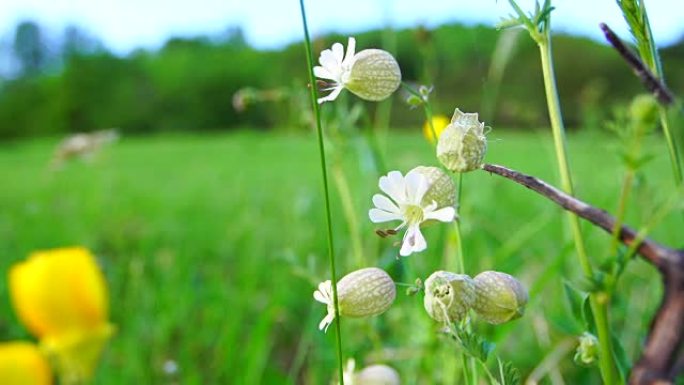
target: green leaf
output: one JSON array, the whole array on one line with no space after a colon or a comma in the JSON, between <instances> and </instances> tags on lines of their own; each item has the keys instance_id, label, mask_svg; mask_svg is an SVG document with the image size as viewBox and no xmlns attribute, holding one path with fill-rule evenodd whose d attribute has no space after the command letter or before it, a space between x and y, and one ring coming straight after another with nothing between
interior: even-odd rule
<instances>
[{"instance_id":1,"label":"green leaf","mask_svg":"<svg viewBox=\"0 0 684 385\"><path fill-rule=\"evenodd\" d=\"M588 330L593 334L597 333L593 314L590 303L590 299L588 295L584 301L582 308L582 315Z\"/></svg>"},{"instance_id":2,"label":"green leaf","mask_svg":"<svg viewBox=\"0 0 684 385\"><path fill-rule=\"evenodd\" d=\"M506 362L502 363L501 360L498 360L501 385L517 385L521 383L521 378L520 371L510 362Z\"/></svg>"},{"instance_id":3,"label":"green leaf","mask_svg":"<svg viewBox=\"0 0 684 385\"><path fill-rule=\"evenodd\" d=\"M508 17L510 18L502 18L495 26L495 28L500 30L502 29L506 29L521 26L523 25L523 22L519 18L512 16Z\"/></svg>"},{"instance_id":4,"label":"green leaf","mask_svg":"<svg viewBox=\"0 0 684 385\"><path fill-rule=\"evenodd\" d=\"M563 284L565 295L570 308L571 314L574 318L577 321L584 324L582 314L582 304L585 299L587 295L579 291L572 287L568 281L564 281Z\"/></svg>"},{"instance_id":5,"label":"green leaf","mask_svg":"<svg viewBox=\"0 0 684 385\"><path fill-rule=\"evenodd\" d=\"M455 328L454 333L465 353L479 360L483 363L487 361L489 355L493 350L495 346L494 344L487 341L478 335L476 333L458 328Z\"/></svg>"},{"instance_id":6,"label":"green leaf","mask_svg":"<svg viewBox=\"0 0 684 385\"><path fill-rule=\"evenodd\" d=\"M611 338L613 347L613 351L617 366L621 376L621 382L624 383L631 369L632 365L628 357L626 352L619 339L613 334L611 334Z\"/></svg>"}]
</instances>

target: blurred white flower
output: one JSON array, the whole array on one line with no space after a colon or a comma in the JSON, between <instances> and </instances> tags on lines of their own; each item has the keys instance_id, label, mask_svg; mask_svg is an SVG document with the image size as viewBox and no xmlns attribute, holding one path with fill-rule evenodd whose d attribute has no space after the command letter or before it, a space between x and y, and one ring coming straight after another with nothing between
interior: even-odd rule
<instances>
[{"instance_id":1,"label":"blurred white flower","mask_svg":"<svg viewBox=\"0 0 684 385\"><path fill-rule=\"evenodd\" d=\"M326 96L318 99L318 104L328 101L332 101L336 99L347 83L351 74L351 68L354 61L355 47L356 43L355 38L349 36L347 50L345 56L343 45L340 43L333 44L332 49L327 49L322 51L319 58L320 66L315 66L313 69L315 77L331 80L333 82L329 88L325 88L324 91L332 91Z\"/></svg>"},{"instance_id":2,"label":"blurred white flower","mask_svg":"<svg viewBox=\"0 0 684 385\"><path fill-rule=\"evenodd\" d=\"M443 222L449 222L454 220L456 215L455 208L451 206L439 207L435 200L425 200L424 197L431 186L427 177L417 168L408 172L405 177L398 171L391 171L386 176L382 176L379 181L379 187L387 196L379 194L373 195L373 202L376 207L369 210L369 217L372 222L377 223L399 220L403 221L394 231L407 227L400 252L400 256L407 256L414 252L419 252L427 249L427 243L420 230L420 225L429 220L437 220Z\"/></svg>"}]
</instances>

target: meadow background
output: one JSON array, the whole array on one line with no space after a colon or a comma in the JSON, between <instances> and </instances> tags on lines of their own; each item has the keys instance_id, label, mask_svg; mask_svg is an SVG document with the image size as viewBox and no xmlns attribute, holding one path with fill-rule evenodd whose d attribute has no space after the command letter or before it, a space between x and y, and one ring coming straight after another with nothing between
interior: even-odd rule
<instances>
[{"instance_id":1,"label":"meadow background","mask_svg":"<svg viewBox=\"0 0 684 385\"><path fill-rule=\"evenodd\" d=\"M112 320L118 329L102 358L94 384L328 384L335 375L334 333L323 334L316 327L326 310L311 297L317 283L329 277L317 148L308 113L303 46L296 44L274 51L258 51L246 44L237 28L219 36L171 38L159 51L140 50L123 57L112 54L94 38L73 31L50 50L30 22L17 26L15 55L21 66L15 75L5 77L0 88L0 260L0 340L30 338L11 310L4 273L33 250L82 244L95 252L109 284ZM516 275L530 288L531 301L523 318L497 328L476 322L477 330L497 344L497 353L528 375L554 351L560 356L555 366L566 383L600 383L597 368L581 368L571 361L580 327L573 322L563 294L563 277L580 278L561 210L521 187L479 170L465 175L461 216L466 270L471 276L490 268ZM490 66L500 32L484 26L445 25L435 29L377 30L356 34L359 47L382 47L396 54L405 80L434 85L435 111L450 115L454 108L481 112L481 119L492 127L486 162L502 164L556 183L557 175L536 48L523 33L515 45L500 82L492 82ZM398 261L391 241L378 238L366 216L380 176L390 169L406 171L417 164L438 165L429 143L422 137L423 114L406 106L400 94L377 107L350 97L324 107L327 123L354 110L367 117L341 125L330 143L333 174L346 175L348 195L339 196L339 183L333 180L333 222L339 274L370 265L387 269L396 281L408 282L454 263L444 244L448 233L441 225L426 229L429 250ZM590 40L563 35L554 37L556 71L569 134L569 151L579 198L614 212L623 173L619 141L605 124L642 89L629 70L608 47ZM449 384L458 376L457 347L436 333L438 327L422 309L422 298L401 294L388 313L371 320L343 320L344 353L358 362L384 362L399 370L404 384ZM638 259L630 263L612 307L612 322L628 358L636 358L662 289L655 270ZM674 192L665 144L657 131L643 145L654 158L640 171L626 222L637 225L649 218L655 206ZM56 144L68 132L86 132L117 127L122 138L89 161L73 160L57 171L48 167ZM675 92L684 89L684 41L661 50L669 85ZM652 231L652 237L672 246L681 246L682 215L671 214ZM584 224L590 255L594 261L605 260L610 237ZM242 111L234 105L234 94L248 86L257 94ZM377 144L383 160L374 159L365 134L380 127ZM315 53L346 37L331 35L316 39ZM541 383L560 384L558 377Z\"/></svg>"}]
</instances>

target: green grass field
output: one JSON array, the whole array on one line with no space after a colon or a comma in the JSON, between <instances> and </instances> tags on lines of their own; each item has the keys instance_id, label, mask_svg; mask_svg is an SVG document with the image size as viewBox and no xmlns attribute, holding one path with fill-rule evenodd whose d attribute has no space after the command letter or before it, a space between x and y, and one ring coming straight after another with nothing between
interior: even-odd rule
<instances>
[{"instance_id":1,"label":"green grass field","mask_svg":"<svg viewBox=\"0 0 684 385\"><path fill-rule=\"evenodd\" d=\"M26 257L33 250L72 245L86 245L97 255L109 283L112 322L118 326L98 369L95 384L329 384L335 372L334 328L325 335L316 328L326 309L311 297L317 283L329 278L319 166L315 137L307 135L239 133L221 135L126 138L103 151L92 163L74 161L55 173L47 168L55 141L45 140L5 143L0 148L0 289L0 340L30 338L10 308L5 273L11 264ZM461 214L467 273L473 276L480 271L494 269L516 275L529 287L531 299L524 318L497 328L476 322L475 328L497 344L496 353L514 363L526 378L550 353L556 352L560 361L552 365L568 384L599 383L598 369L577 367L572 360L575 338L580 332L570 319L563 295L563 275L579 279L580 274L559 208L514 183L480 171L465 175ZM344 354L360 363L383 362L398 368L404 384L456 384L460 355L452 342L436 334L438 327L422 309L422 296L408 297L401 290L390 311L374 319L342 320ZM448 226L431 226L425 230L429 250L397 261L398 249L391 240L377 237L367 215L378 177L361 145L349 142L338 169L345 173L351 195L351 223L337 193L333 194L335 245L340 275L367 265L386 268L397 282L412 282L455 263L444 247ZM579 197L593 204L614 212L623 172L611 137L595 134L570 135L569 150ZM661 291L656 272L638 259L629 265L612 308L611 322L629 358L635 358ZM557 184L551 138L544 133L492 132L486 161L505 165ZM646 146L656 157L645 168L632 196L627 223L637 225L649 218L654 206L674 192L665 144L656 136ZM389 168L404 172L418 164L437 165L430 148L419 134L401 133L386 141L385 160ZM668 245L681 246L681 215L673 212L650 235ZM592 260L605 259L610 237L584 223Z\"/></svg>"}]
</instances>

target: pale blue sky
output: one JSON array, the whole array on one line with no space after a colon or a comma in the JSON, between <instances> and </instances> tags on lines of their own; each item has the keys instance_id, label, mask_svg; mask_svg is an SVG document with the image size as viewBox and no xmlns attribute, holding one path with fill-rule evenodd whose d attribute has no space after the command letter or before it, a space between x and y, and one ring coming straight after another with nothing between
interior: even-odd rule
<instances>
[{"instance_id":1,"label":"pale blue sky","mask_svg":"<svg viewBox=\"0 0 684 385\"><path fill-rule=\"evenodd\" d=\"M136 47L157 48L171 35L217 34L234 24L242 27L250 44L263 48L275 48L302 38L298 0L194 0L190 1L164 0L1 0L0 5L0 36L7 42L17 21L27 18L36 20L53 32L59 32L69 23L77 24L98 37L111 49L123 55ZM420 24L431 26L453 21L493 25L510 10L507 0L337 0L308 0L306 2L311 32L315 35L334 31L348 34L389 24L398 27L414 26ZM554 29L601 39L597 24L604 20L623 36L627 38L627 31L614 0L555 0ZM684 2L680 0L646 0L655 36L659 44L670 44L684 35ZM529 10L534 1L520 0L520 5Z\"/></svg>"}]
</instances>

